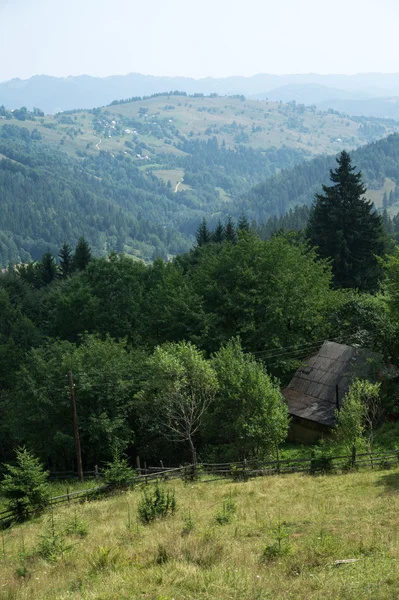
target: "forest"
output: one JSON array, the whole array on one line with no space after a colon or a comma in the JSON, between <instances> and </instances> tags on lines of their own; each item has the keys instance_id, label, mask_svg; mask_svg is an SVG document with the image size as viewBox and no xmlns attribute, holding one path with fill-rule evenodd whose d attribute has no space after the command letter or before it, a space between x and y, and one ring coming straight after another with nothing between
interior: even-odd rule
<instances>
[{"instance_id":1,"label":"forest","mask_svg":"<svg viewBox=\"0 0 399 600\"><path fill-rule=\"evenodd\" d=\"M318 187L328 181L328 170L334 165L334 157L321 157L303 162L304 153L291 147L262 151L240 145L234 150L227 148L211 136L207 141L193 140L181 141L182 155L163 155L164 166L170 169L182 168L187 189L174 193L173 187L156 176L156 172L141 170L128 153L121 152L113 157L108 151L74 157L44 141L38 129L6 123L0 129L0 192L2 200L0 219L0 265L38 260L49 249L54 255L65 239L74 246L82 234L88 240L95 256L106 256L110 251L122 252L148 262L158 257L166 259L188 250L194 241L196 229L202 218L206 217L211 227L215 227L218 219L225 220L229 214L237 220L243 211L251 223L266 235L275 230L276 222L291 210L296 210L296 215L307 215L295 206L309 206ZM381 189L388 178L393 187L380 202L388 211L384 221L395 236L396 220L390 223L398 198L399 135L394 135L363 147L352 153L355 164L362 169L365 181L370 190ZM221 196L220 189L232 193L231 198ZM264 178L264 183L250 187ZM288 228L299 229L290 223Z\"/></svg>"},{"instance_id":2,"label":"forest","mask_svg":"<svg viewBox=\"0 0 399 600\"><path fill-rule=\"evenodd\" d=\"M0 278L0 385L1 461L8 460L14 447L25 444L52 469L68 470L74 467L74 446L68 373L74 376L84 466L89 467L109 459L115 444L133 456L179 464L196 452L204 460L215 458L229 460L273 455L279 444L286 439L289 419L280 391L302 359L327 339L363 346L380 353L390 364L399 361L399 326L397 306L399 294L399 257L381 216L364 197L364 184L349 155L343 151L330 175L332 185L323 185L312 205L306 227L300 233L279 231L264 241L243 214L236 223L232 216L212 229L204 218L198 228L194 248L168 261L158 258L150 265L113 251L106 257L94 257L88 241L81 236L75 248L64 242L56 255L47 250L40 260L8 269ZM383 395L383 414L397 414L395 387Z\"/></svg>"}]
</instances>

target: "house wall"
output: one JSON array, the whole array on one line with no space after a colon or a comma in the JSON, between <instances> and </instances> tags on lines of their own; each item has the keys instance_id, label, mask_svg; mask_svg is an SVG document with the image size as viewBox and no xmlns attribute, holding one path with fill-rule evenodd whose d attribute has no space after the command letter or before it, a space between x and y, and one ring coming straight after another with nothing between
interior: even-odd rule
<instances>
[{"instance_id":1,"label":"house wall","mask_svg":"<svg viewBox=\"0 0 399 600\"><path fill-rule=\"evenodd\" d=\"M314 444L323 437L330 437L332 432L330 428L320 424L293 416L292 415L288 435L288 440L294 442L310 445Z\"/></svg>"}]
</instances>

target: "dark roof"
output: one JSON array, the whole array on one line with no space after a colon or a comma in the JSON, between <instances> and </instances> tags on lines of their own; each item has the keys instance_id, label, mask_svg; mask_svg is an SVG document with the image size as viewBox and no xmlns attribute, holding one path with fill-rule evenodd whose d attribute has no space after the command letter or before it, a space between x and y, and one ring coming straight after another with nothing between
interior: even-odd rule
<instances>
[{"instance_id":1,"label":"dark roof","mask_svg":"<svg viewBox=\"0 0 399 600\"><path fill-rule=\"evenodd\" d=\"M381 355L366 350L332 342L326 340L318 353L305 360L303 365L298 369L290 383L282 392L287 401L289 414L330 427L334 427L337 404L336 386L338 386L339 403L341 404L350 384L355 377L367 377L370 373L370 363L381 364L382 360Z\"/></svg>"}]
</instances>

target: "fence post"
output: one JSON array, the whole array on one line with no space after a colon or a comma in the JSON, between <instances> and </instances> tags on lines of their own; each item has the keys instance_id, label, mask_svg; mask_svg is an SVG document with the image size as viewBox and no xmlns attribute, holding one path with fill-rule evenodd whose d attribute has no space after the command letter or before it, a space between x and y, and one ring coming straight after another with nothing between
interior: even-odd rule
<instances>
[{"instance_id":1,"label":"fence post","mask_svg":"<svg viewBox=\"0 0 399 600\"><path fill-rule=\"evenodd\" d=\"M140 457L138 456L136 456L136 466L138 475L141 475L141 470Z\"/></svg>"},{"instance_id":2,"label":"fence post","mask_svg":"<svg viewBox=\"0 0 399 600\"><path fill-rule=\"evenodd\" d=\"M243 464L243 480L246 481L247 479L246 469L247 465L247 461L244 457Z\"/></svg>"},{"instance_id":3,"label":"fence post","mask_svg":"<svg viewBox=\"0 0 399 600\"><path fill-rule=\"evenodd\" d=\"M69 488L70 487L67 487L67 492L68 504L70 504Z\"/></svg>"},{"instance_id":4,"label":"fence post","mask_svg":"<svg viewBox=\"0 0 399 600\"><path fill-rule=\"evenodd\" d=\"M197 470L197 453L195 449L193 451L193 457L194 461L192 467L192 478L194 479L196 478Z\"/></svg>"},{"instance_id":5,"label":"fence post","mask_svg":"<svg viewBox=\"0 0 399 600\"><path fill-rule=\"evenodd\" d=\"M95 465L95 480L98 481L99 477L98 465Z\"/></svg>"},{"instance_id":6,"label":"fence post","mask_svg":"<svg viewBox=\"0 0 399 600\"><path fill-rule=\"evenodd\" d=\"M356 463L356 447L354 444L352 448L351 462L352 468L354 468Z\"/></svg>"},{"instance_id":7,"label":"fence post","mask_svg":"<svg viewBox=\"0 0 399 600\"><path fill-rule=\"evenodd\" d=\"M280 462L279 449L277 445L276 446L276 450L277 468L277 474L280 474L281 471L280 466Z\"/></svg>"},{"instance_id":8,"label":"fence post","mask_svg":"<svg viewBox=\"0 0 399 600\"><path fill-rule=\"evenodd\" d=\"M144 463L144 470L145 476L148 476L147 475L147 464L145 460ZM145 480L146 486L148 483L148 478L146 477Z\"/></svg>"}]
</instances>

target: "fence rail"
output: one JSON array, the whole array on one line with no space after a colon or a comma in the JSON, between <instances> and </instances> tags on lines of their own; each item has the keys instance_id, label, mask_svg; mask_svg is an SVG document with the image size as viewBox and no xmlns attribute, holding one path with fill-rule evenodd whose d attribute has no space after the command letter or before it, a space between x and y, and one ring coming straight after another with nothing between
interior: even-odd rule
<instances>
[{"instance_id":1,"label":"fence rail","mask_svg":"<svg viewBox=\"0 0 399 600\"><path fill-rule=\"evenodd\" d=\"M150 467L136 470L138 474L125 486L130 487L141 484L146 485L153 482L164 481L175 478L188 479L198 477L201 482L207 482L222 478L232 478L236 480L245 480L255 477L299 473L305 473L314 474L332 472L344 472L351 469L368 468L388 468L399 465L399 449L385 453L368 453L337 456L322 455L318 456L313 453L310 457L269 461L250 460L231 463L201 463L177 467ZM89 499L111 490L111 485L104 484L87 489L71 492L50 498L49 505L51 506L63 503ZM5 510L0 513L0 529L16 519L12 510ZM50 477L68 479L77 477L77 473L70 471L50 473ZM104 475L97 468L93 471L86 471L83 475L98 479ZM209 480L209 475L215 478Z\"/></svg>"}]
</instances>

